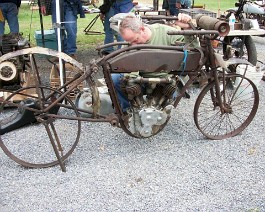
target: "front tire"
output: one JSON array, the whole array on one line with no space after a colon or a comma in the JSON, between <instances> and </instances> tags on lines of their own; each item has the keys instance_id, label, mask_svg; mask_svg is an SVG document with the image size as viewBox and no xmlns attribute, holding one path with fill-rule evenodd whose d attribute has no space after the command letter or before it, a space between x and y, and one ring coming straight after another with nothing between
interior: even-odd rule
<instances>
[{"instance_id":1,"label":"front tire","mask_svg":"<svg viewBox=\"0 0 265 212\"><path fill-rule=\"evenodd\" d=\"M231 74L225 78L225 82L220 82L221 95L222 103L225 106L226 110L222 111L220 106L221 104L218 100L216 94L216 86L214 81L210 83L202 90L197 99L195 104L194 111L194 120L197 127L201 132L205 136L210 139L216 139L216 140L228 138L236 135L243 131L252 121L257 111L259 103L259 96L257 88L253 82L249 79L245 78L241 75L235 74ZM242 82L238 84L241 80Z\"/></svg>"}]
</instances>

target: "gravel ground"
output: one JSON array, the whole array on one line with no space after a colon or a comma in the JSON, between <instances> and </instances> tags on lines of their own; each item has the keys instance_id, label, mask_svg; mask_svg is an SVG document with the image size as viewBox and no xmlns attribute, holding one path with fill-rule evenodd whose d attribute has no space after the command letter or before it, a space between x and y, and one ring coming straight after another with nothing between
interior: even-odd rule
<instances>
[{"instance_id":1,"label":"gravel ground","mask_svg":"<svg viewBox=\"0 0 265 212\"><path fill-rule=\"evenodd\" d=\"M260 92L260 106L257 114L250 126L239 135L235 137L219 141L206 140L195 126L193 119L193 108L198 92L193 91L189 100L183 99L178 106L174 115L165 129L158 135L150 139L141 140L130 137L120 129L111 127L107 124L97 124L83 123L80 141L74 153L70 157L66 164L67 172L63 173L59 166L43 169L26 169L18 165L10 159L0 149L0 211L137 211L265 211L265 146L264 125L265 82L262 81L259 88ZM264 61L265 38L257 37L256 41L258 53L258 59ZM97 55L94 51L84 51L78 53L78 57L81 62L86 62L88 57Z\"/></svg>"}]
</instances>

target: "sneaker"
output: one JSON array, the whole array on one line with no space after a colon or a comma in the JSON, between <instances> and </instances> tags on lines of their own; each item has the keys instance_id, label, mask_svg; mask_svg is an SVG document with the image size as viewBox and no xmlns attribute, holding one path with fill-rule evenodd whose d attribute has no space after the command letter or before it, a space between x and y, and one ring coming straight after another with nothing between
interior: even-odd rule
<instances>
[{"instance_id":1,"label":"sneaker","mask_svg":"<svg viewBox=\"0 0 265 212\"><path fill-rule=\"evenodd\" d=\"M100 52L102 53L101 54L104 56L108 55L109 54L111 53L109 52L104 50Z\"/></svg>"}]
</instances>

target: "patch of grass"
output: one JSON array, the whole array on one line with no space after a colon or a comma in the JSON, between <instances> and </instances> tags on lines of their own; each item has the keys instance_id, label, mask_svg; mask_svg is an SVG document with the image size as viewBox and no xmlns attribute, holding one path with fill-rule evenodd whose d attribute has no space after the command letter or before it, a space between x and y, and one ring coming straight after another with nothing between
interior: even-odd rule
<instances>
[{"instance_id":1,"label":"patch of grass","mask_svg":"<svg viewBox=\"0 0 265 212\"><path fill-rule=\"evenodd\" d=\"M27 4L22 4L20 9L19 12L19 18L20 32L22 32L24 37L28 39L30 41L31 45L32 46L36 46L35 33L36 30L40 30L41 28L39 12L38 10L31 10L29 5ZM84 31L84 30L89 23L96 15L97 14L86 14L86 18L78 18L78 26L77 41L78 49L92 48L98 45L103 44L104 35L86 35ZM47 30L52 29L51 16L42 16L43 20L43 24L44 30ZM98 18L98 20L95 24L90 30L101 31L103 32L103 26L100 20Z\"/></svg>"},{"instance_id":2,"label":"patch of grass","mask_svg":"<svg viewBox=\"0 0 265 212\"><path fill-rule=\"evenodd\" d=\"M197 5L206 5L206 10L209 10L218 11L219 8L221 12L225 12L228 8L232 8L235 7L235 2L237 2L237 0L194 0L194 4Z\"/></svg>"}]
</instances>

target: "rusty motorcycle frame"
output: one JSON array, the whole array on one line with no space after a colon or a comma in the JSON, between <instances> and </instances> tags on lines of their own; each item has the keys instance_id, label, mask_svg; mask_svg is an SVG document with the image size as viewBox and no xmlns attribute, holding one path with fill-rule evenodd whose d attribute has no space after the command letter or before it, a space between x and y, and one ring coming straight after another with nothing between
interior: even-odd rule
<instances>
[{"instance_id":1,"label":"rusty motorcycle frame","mask_svg":"<svg viewBox=\"0 0 265 212\"><path fill-rule=\"evenodd\" d=\"M1 93L9 94L0 98L1 107L0 122L0 146L7 156L24 167L39 168L49 167L59 164L62 170L66 171L65 162L75 149L79 140L81 131L81 122L85 120L90 126L93 134L93 122L107 122L116 127L121 127L128 135L138 138L144 138L156 135L167 125L174 110L182 98L187 96L187 90L200 75L207 76L208 82L199 94L194 107L194 120L197 127L202 134L210 139L224 139L239 134L250 124L256 114L259 102L259 96L257 88L253 82L245 76L247 67L242 75L228 70L231 66L236 67L242 64L246 67L251 65L248 61L240 59L225 62L214 50L210 41L220 34L216 29L210 29L202 30L198 27L193 30L167 32L169 34L192 35L200 40L200 47L194 48L188 45L182 46L162 46L140 45L131 46L127 43L121 43L126 46L106 56L91 60L89 64L85 66L67 55L50 49L36 47L20 50L3 55L0 59L0 63L5 70L9 68L9 60L16 57L26 55L25 71L31 71L35 84L13 91L1 89ZM146 73L154 72L167 73L168 76L160 78L146 78L140 77L134 78L124 77L122 89L131 103L131 107L125 113L121 108L111 75L115 73L130 73L136 70L142 70ZM52 67L56 69L62 64L66 71L73 73L69 79L65 76L63 85L56 88L49 85L49 81L43 75L45 67L39 61L44 59L40 55L52 56L59 58L60 63L54 63ZM103 74L115 113L104 115L100 113L100 96L97 81L98 72ZM78 107L68 95L82 83L90 99L88 102L90 110ZM188 76L189 80L185 84L180 76ZM177 97L173 99L173 94L177 89ZM19 142L22 137L28 142ZM145 93L141 92L144 85L146 89ZM51 66L49 62L47 67Z\"/></svg>"}]
</instances>

